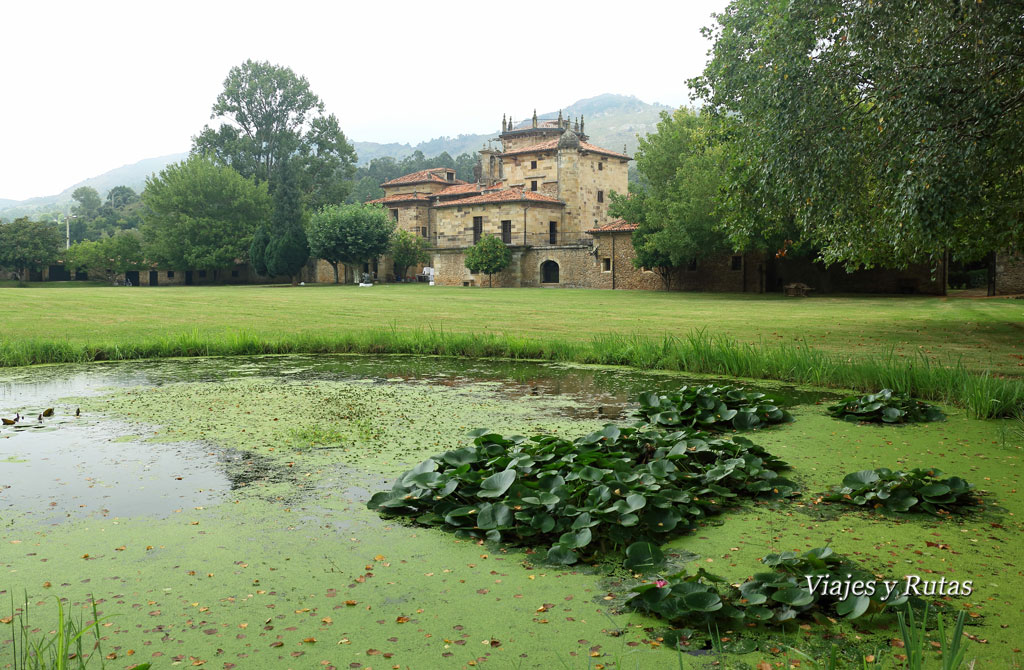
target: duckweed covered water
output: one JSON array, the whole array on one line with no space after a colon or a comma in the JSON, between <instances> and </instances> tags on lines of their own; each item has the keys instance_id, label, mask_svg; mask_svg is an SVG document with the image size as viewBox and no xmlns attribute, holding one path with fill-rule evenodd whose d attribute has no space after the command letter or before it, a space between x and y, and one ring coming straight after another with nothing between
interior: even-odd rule
<instances>
[{"instance_id":1,"label":"duckweed covered water","mask_svg":"<svg viewBox=\"0 0 1024 670\"><path fill-rule=\"evenodd\" d=\"M657 620L621 610L622 595L636 581L612 564L568 570L552 568L521 549L464 542L444 532L386 520L364 508L369 496L426 456L466 444L465 431L482 426L509 433L545 431L572 437L621 418L631 396L644 389L670 390L693 379L617 369L414 357L290 356L243 359L200 359L7 370L0 382L0 417L55 407L55 418L0 429L0 566L0 597L29 602L38 623L58 596L79 608L94 597L109 620L103 645L108 667L129 668L138 663L225 668L593 668L706 667L711 656L675 654L662 648L665 626ZM795 466L791 474L809 493L796 503L753 506L725 515L668 547L676 564L690 561L738 581L756 569L756 559L771 551L798 550L829 544L881 574L919 573L976 580L975 595L949 604L971 607L976 667L1006 667L1017 657L1023 616L1014 594L1022 592L1018 470L1021 449L1004 423L972 421L954 414L947 423L899 428L847 425L824 416L824 394L774 387L771 394L792 407L797 423L755 434L754 439ZM849 471L878 466L934 465L988 488L1005 511L960 521L887 519L813 504L814 496ZM885 618L757 636L761 651L728 660L727 668L785 661L787 645L814 651L832 642L856 650L886 649L893 634ZM0 627L0 668L7 662L12 627Z\"/></svg>"}]
</instances>

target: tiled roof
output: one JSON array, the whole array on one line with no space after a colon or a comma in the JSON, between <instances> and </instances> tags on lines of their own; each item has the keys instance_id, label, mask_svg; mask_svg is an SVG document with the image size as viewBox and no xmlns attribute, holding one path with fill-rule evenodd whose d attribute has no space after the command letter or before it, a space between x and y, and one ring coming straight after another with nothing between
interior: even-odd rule
<instances>
[{"instance_id":1,"label":"tiled roof","mask_svg":"<svg viewBox=\"0 0 1024 670\"><path fill-rule=\"evenodd\" d=\"M436 197L455 196L473 193L479 193L481 189L480 185L476 183L463 183L448 187L432 195Z\"/></svg>"},{"instance_id":2,"label":"tiled roof","mask_svg":"<svg viewBox=\"0 0 1024 670\"><path fill-rule=\"evenodd\" d=\"M611 233L620 232L631 232L637 229L638 224L633 223L629 223L620 218L605 224L586 231L591 234Z\"/></svg>"},{"instance_id":3,"label":"tiled roof","mask_svg":"<svg viewBox=\"0 0 1024 670\"><path fill-rule=\"evenodd\" d=\"M507 156L529 153L537 153L557 150L558 139L555 139L527 146L513 151L506 152L500 155ZM580 142L581 151L587 151L604 155L631 160L631 157L626 154L611 151L591 144L586 142Z\"/></svg>"},{"instance_id":4,"label":"tiled roof","mask_svg":"<svg viewBox=\"0 0 1024 670\"><path fill-rule=\"evenodd\" d=\"M391 186L407 184L428 183L457 184L465 184L465 181L457 179L450 181L446 178L446 172L450 169L444 168L431 168L405 175L381 184L381 186Z\"/></svg>"},{"instance_id":5,"label":"tiled roof","mask_svg":"<svg viewBox=\"0 0 1024 670\"><path fill-rule=\"evenodd\" d=\"M565 206L560 200L539 193L518 188L506 188L467 198L453 200L435 205L439 207L461 206L523 201L550 204Z\"/></svg>"},{"instance_id":6,"label":"tiled roof","mask_svg":"<svg viewBox=\"0 0 1024 670\"><path fill-rule=\"evenodd\" d=\"M425 194L415 193L409 193L405 194L401 194L386 196L385 197L367 201L367 204L381 204L383 205L402 202L421 202L425 204L429 204L431 200L429 196Z\"/></svg>"}]
</instances>

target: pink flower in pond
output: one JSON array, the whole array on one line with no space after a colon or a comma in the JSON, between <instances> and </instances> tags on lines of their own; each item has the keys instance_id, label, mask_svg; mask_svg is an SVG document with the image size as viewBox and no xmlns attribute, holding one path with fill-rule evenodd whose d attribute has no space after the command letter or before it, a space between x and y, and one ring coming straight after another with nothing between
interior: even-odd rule
<instances>
[{"instance_id":1,"label":"pink flower in pond","mask_svg":"<svg viewBox=\"0 0 1024 670\"><path fill-rule=\"evenodd\" d=\"M667 582L668 581L659 579L660 580L656 580L655 585L659 588L663 588L667 586Z\"/></svg>"}]
</instances>

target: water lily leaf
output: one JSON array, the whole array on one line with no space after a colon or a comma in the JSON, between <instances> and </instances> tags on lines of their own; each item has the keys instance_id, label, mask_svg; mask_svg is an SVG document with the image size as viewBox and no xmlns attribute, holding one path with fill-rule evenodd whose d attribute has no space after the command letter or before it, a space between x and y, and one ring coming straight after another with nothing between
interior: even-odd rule
<instances>
[{"instance_id":1,"label":"water lily leaf","mask_svg":"<svg viewBox=\"0 0 1024 670\"><path fill-rule=\"evenodd\" d=\"M655 568L661 565L664 560L664 555L660 548L652 543L648 542L635 542L627 547L625 554L626 554L625 566L629 569L638 571Z\"/></svg>"},{"instance_id":2,"label":"water lily leaf","mask_svg":"<svg viewBox=\"0 0 1024 670\"><path fill-rule=\"evenodd\" d=\"M480 484L480 490L477 495L481 497L498 497L504 494L516 479L516 471L512 470L505 470L485 478Z\"/></svg>"}]
</instances>

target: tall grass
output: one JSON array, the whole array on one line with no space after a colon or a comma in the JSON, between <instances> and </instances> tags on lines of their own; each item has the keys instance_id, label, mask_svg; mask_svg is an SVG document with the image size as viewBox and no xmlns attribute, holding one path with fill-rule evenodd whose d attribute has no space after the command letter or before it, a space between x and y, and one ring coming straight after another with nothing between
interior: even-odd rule
<instances>
[{"instance_id":1,"label":"tall grass","mask_svg":"<svg viewBox=\"0 0 1024 670\"><path fill-rule=\"evenodd\" d=\"M316 353L408 354L589 363L776 380L800 384L871 392L885 387L908 392L914 397L963 407L975 418L1011 417L1024 406L1024 384L1020 380L969 371L959 360L939 365L923 355L915 359L902 359L891 349L873 360L849 359L812 348L805 343L746 343L699 328L681 336L652 337L640 334L600 334L587 341L570 341L554 338L542 339L506 334L448 332L440 329L399 330L395 327L362 331L344 331L333 334L292 334L268 337L245 331L205 334L196 331L123 343L75 343L40 339L0 340L0 367L41 364L176 357Z\"/></svg>"}]
</instances>

